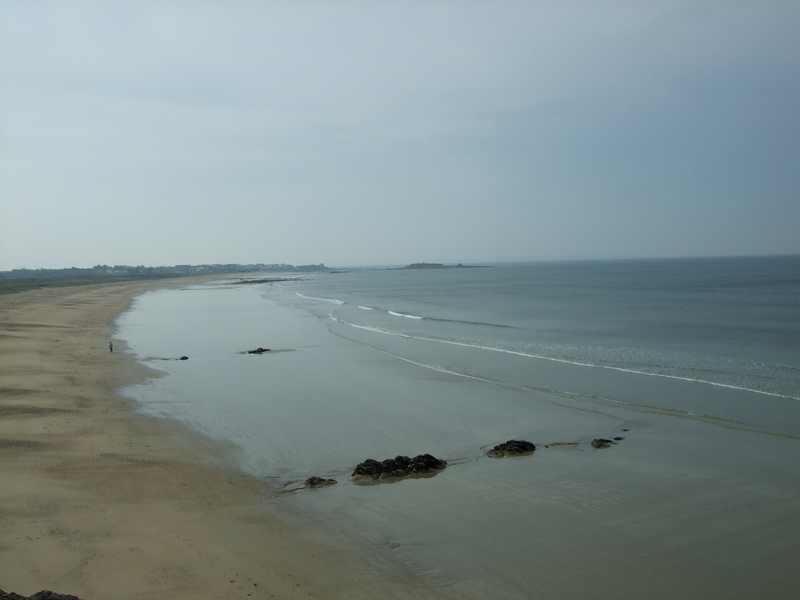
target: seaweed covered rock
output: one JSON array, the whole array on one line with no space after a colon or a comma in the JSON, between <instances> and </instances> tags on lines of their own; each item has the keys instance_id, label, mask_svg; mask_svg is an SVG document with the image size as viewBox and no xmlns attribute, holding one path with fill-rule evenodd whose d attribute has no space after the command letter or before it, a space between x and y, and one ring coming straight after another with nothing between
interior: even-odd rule
<instances>
[{"instance_id":1,"label":"seaweed covered rock","mask_svg":"<svg viewBox=\"0 0 800 600\"><path fill-rule=\"evenodd\" d=\"M410 460L408 468L409 472L414 473L427 473L436 470L440 470L445 468L447 464L446 461L436 458L428 453L423 455L419 455Z\"/></svg>"},{"instance_id":2,"label":"seaweed covered rock","mask_svg":"<svg viewBox=\"0 0 800 600\"><path fill-rule=\"evenodd\" d=\"M591 444L594 448L599 449L607 448L616 443L614 441L602 438L597 438L592 440Z\"/></svg>"},{"instance_id":3,"label":"seaweed covered rock","mask_svg":"<svg viewBox=\"0 0 800 600\"><path fill-rule=\"evenodd\" d=\"M337 484L337 481L334 479L327 479L315 476L312 476L303 483L304 487L313 488L323 487Z\"/></svg>"},{"instance_id":4,"label":"seaweed covered rock","mask_svg":"<svg viewBox=\"0 0 800 600\"><path fill-rule=\"evenodd\" d=\"M498 458L523 455L533 453L536 448L533 443L523 440L512 440L496 445L493 449L488 451L487 455L491 457Z\"/></svg>"},{"instance_id":5,"label":"seaweed covered rock","mask_svg":"<svg viewBox=\"0 0 800 600\"><path fill-rule=\"evenodd\" d=\"M444 469L447 465L446 461L437 458L429 454L425 454L411 458L401 455L380 462L373 459L368 459L357 466L351 476L351 481L372 480L378 480L407 477L412 474L422 474Z\"/></svg>"}]
</instances>

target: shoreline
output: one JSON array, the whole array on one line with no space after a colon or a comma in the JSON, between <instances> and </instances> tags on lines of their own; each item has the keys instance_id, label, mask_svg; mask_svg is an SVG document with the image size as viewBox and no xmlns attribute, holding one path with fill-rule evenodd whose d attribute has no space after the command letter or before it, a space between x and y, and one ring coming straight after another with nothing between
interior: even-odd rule
<instances>
[{"instance_id":1,"label":"shoreline","mask_svg":"<svg viewBox=\"0 0 800 600\"><path fill-rule=\"evenodd\" d=\"M177 357L190 348L191 360L160 363L170 375L124 392L147 414L169 415L203 432L229 440L242 450L238 464L253 475L298 485L312 474L340 481L324 490L277 495L271 501L280 514L315 519L357 541L360 548L411 575L408 580L429 583L451 594L514 599L576 597L606 589L621 597L698 598L790 597L797 583L790 559L797 536L797 466L792 459L799 441L755 431L742 431L687 417L580 402L542 392L457 375L406 360L391 351L411 341L383 344L330 322L328 306L282 286L268 289L231 289L222 301L218 291L167 292L145 296L117 323L138 355ZM346 479L353 466L369 457L378 459L425 452L448 461L450 466L432 478L363 487ZM525 439L538 445L534 456L499 461L484 457L486 448L508 439ZM664 392L661 379L626 383L643 398ZM254 358L240 356L241 349L265 344L294 351ZM625 440L607 449L595 449L591 440L620 436ZM424 348L402 348L424 364ZM602 385L593 372L583 383L595 389Z\"/></svg>"},{"instance_id":2,"label":"shoreline","mask_svg":"<svg viewBox=\"0 0 800 600\"><path fill-rule=\"evenodd\" d=\"M792 562L798 540L797 466L793 460L798 440L655 413L562 401L545 393L513 389L425 368L335 334L323 321L276 293L265 302L260 291L239 286L224 310L209 320L201 299L216 306L217 290L167 303L155 321L147 313L164 299L148 294L120 318L134 296L171 286L163 282L30 293L0 300L0 515L0 588L27 596L45 588L91 600L151 596L194 599L229 597L394 598L576 597L607 589L622 597L709 598L791 597L799 581ZM343 476L345 466L377 453L380 459L414 449L454 461L435 478L363 487L347 481L320 491L280 494L281 481L303 481L309 474ZM166 362L166 379L124 350L128 343L140 353L152 327L162 336L157 355L175 357L189 347L191 361ZM483 445L514 437L541 445L533 457L484 461ZM266 340L297 351L262 357L240 357L240 350ZM595 451L590 439L622 435L621 445ZM170 384L183 399L187 410L169 411ZM118 330L127 338L111 355L107 345ZM220 278L173 281L175 289ZM243 409L246 419L227 421L231 410ZM238 388L238 403L219 402Z\"/></svg>"},{"instance_id":3,"label":"shoreline","mask_svg":"<svg viewBox=\"0 0 800 600\"><path fill-rule=\"evenodd\" d=\"M244 597L381 598L403 597L411 584L415 598L453 598L446 591L407 581L337 531L311 522L290 522L269 503L268 484L241 472L232 458L234 450L194 432L178 422L136 414L130 401L115 394L122 387L158 375L123 352L108 353L116 316L128 308L133 298L145 292L224 278L208 277L43 289L0 297L0 355L4 369L0 374L0 512L0 588L28 596L45 588L89 600L104 598L130 599L157 594L171 598L215 598L239 595Z\"/></svg>"}]
</instances>

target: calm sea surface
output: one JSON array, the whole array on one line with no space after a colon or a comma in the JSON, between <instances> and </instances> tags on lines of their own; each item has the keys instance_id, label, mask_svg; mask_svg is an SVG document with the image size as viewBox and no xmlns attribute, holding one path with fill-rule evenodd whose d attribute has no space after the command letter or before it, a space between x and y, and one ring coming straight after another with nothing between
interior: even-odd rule
<instances>
[{"instance_id":1,"label":"calm sea surface","mask_svg":"<svg viewBox=\"0 0 800 600\"><path fill-rule=\"evenodd\" d=\"M246 285L210 284L144 294L118 319L118 334L133 355L167 375L123 390L143 413L181 420L201 432L239 448L241 469L272 482L273 502L288 513L319 516L321 525L347 532L393 565L459 593L508 598L572 598L605 589L622 597L695 598L791 597L800 582L793 560L800 535L800 468L794 460L800 438L800 257L508 264L481 268L357 271L303 276L301 280ZM450 466L435 477L366 487L347 480L357 462L427 452L446 459ZM538 447L533 457L497 460L486 458L485 449L511 438L532 440ZM340 485L322 489L294 491L311 475L336 478ZM594 437L618 437L620 444L597 452L589 444ZM260 346L272 350L260 356L245 353Z\"/></svg>"},{"instance_id":2,"label":"calm sea surface","mask_svg":"<svg viewBox=\"0 0 800 600\"><path fill-rule=\"evenodd\" d=\"M543 263L464 269L380 271L337 274L285 286L299 297L293 302L319 316L336 322L333 332L437 368L542 390L698 413L763 425L787 426L785 410L797 410L800 399L800 257ZM707 384L696 394L679 398L653 390L648 396L629 389L624 376L598 386L597 378L611 379L612 371ZM553 363L593 368L553 372ZM394 343L391 337L428 342L419 345ZM731 396L733 390L757 392L748 396ZM549 370L533 359L547 359ZM800 425L792 416L791 427Z\"/></svg>"}]
</instances>

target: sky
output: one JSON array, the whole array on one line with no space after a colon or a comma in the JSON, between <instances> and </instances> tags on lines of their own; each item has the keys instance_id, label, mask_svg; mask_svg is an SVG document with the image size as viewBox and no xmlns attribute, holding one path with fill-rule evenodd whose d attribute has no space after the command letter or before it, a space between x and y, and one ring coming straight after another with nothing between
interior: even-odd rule
<instances>
[{"instance_id":1,"label":"sky","mask_svg":"<svg viewBox=\"0 0 800 600\"><path fill-rule=\"evenodd\" d=\"M800 254L800 2L716 0L340 1L88 1L0 0L0 270L126 264L280 263L343 266L445 262L786 254Z\"/></svg>"}]
</instances>

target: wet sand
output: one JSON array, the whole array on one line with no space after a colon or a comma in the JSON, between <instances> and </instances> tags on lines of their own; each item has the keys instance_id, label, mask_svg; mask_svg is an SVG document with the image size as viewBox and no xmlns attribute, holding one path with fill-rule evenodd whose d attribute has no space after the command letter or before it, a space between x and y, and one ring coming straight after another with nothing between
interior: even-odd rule
<instances>
[{"instance_id":1,"label":"wet sand","mask_svg":"<svg viewBox=\"0 0 800 600\"><path fill-rule=\"evenodd\" d=\"M90 600L153 597L183 599L246 597L261 598L446 598L454 595L408 579L375 556L365 555L346 537L317 523L291 522L275 513L265 482L242 475L236 468L234 452L193 433L174 421L148 418L132 412L130 402L114 394L116 389L155 374L119 352L109 353L113 318L129 305L131 298L150 289L185 286L189 279L37 290L0 297L0 558L0 589L28 595L46 588Z\"/></svg>"},{"instance_id":2,"label":"wet sand","mask_svg":"<svg viewBox=\"0 0 800 600\"><path fill-rule=\"evenodd\" d=\"M368 339L327 319L325 307L320 318L294 306L303 303L292 288L222 290L199 286L188 291L148 294L118 323L132 350L143 357L176 357L191 347L190 361L152 361L170 375L127 392L147 414L168 416L236 444L242 451L237 463L245 471L295 489L310 475L336 478L340 484L323 489L276 495L270 502L283 514L312 520L347 533L366 554L381 558L409 575L406 581L425 582L454 595L512 600L577 598L601 593L620 598L706 599L794 598L800 579L796 564L800 551L800 464L795 460L800 444L797 436L717 419L635 405L625 408L566 394L560 396L436 370L397 357L421 341L401 339L377 352ZM362 486L347 480L357 462L426 452L448 461L449 466L434 477ZM532 456L497 460L484 455L486 448L510 438L530 440L539 446ZM640 396L660 396L671 380L649 378L636 384ZM295 351L253 357L240 352L261 344ZM595 438L625 438L609 448L595 449L590 442ZM704 386L693 384L691 392L701 394Z\"/></svg>"},{"instance_id":3,"label":"wet sand","mask_svg":"<svg viewBox=\"0 0 800 600\"><path fill-rule=\"evenodd\" d=\"M136 296L150 289L189 284L186 279L25 292L0 299L0 588L28 595L46 588L92 600L150 597L177 598L574 598L599 593L621 598L793 598L800 583L800 510L798 438L640 410L633 411L516 390L426 369L330 335L328 328L300 310L264 302L263 339L297 351L255 358L235 355L230 364L257 362L269 376L274 436L261 426L258 438L283 450L299 435L335 429L337 411L361 402L374 407L357 421L340 414L347 435L337 435L347 454L355 426L376 459L392 456L394 438L406 452L429 451L453 462L433 479L363 487L343 481L329 489L281 495L264 480L241 474L248 461L237 449L212 442L173 420L142 417L114 390L159 375L120 352L109 353L113 319ZM502 441L505 433L540 444L534 456L499 460L484 457L482 445ZM314 456L306 461L316 474L347 476L356 457L328 465ZM287 462L287 478L305 477L302 451L283 458L265 450L255 454ZM364 426L387 422L389 405L393 424L401 417L412 423L370 439ZM592 436L626 438L608 450L591 448ZM203 356L193 357L181 369L203 369ZM280 406L292 408L280 422ZM314 414L326 427L314 426Z\"/></svg>"}]
</instances>

